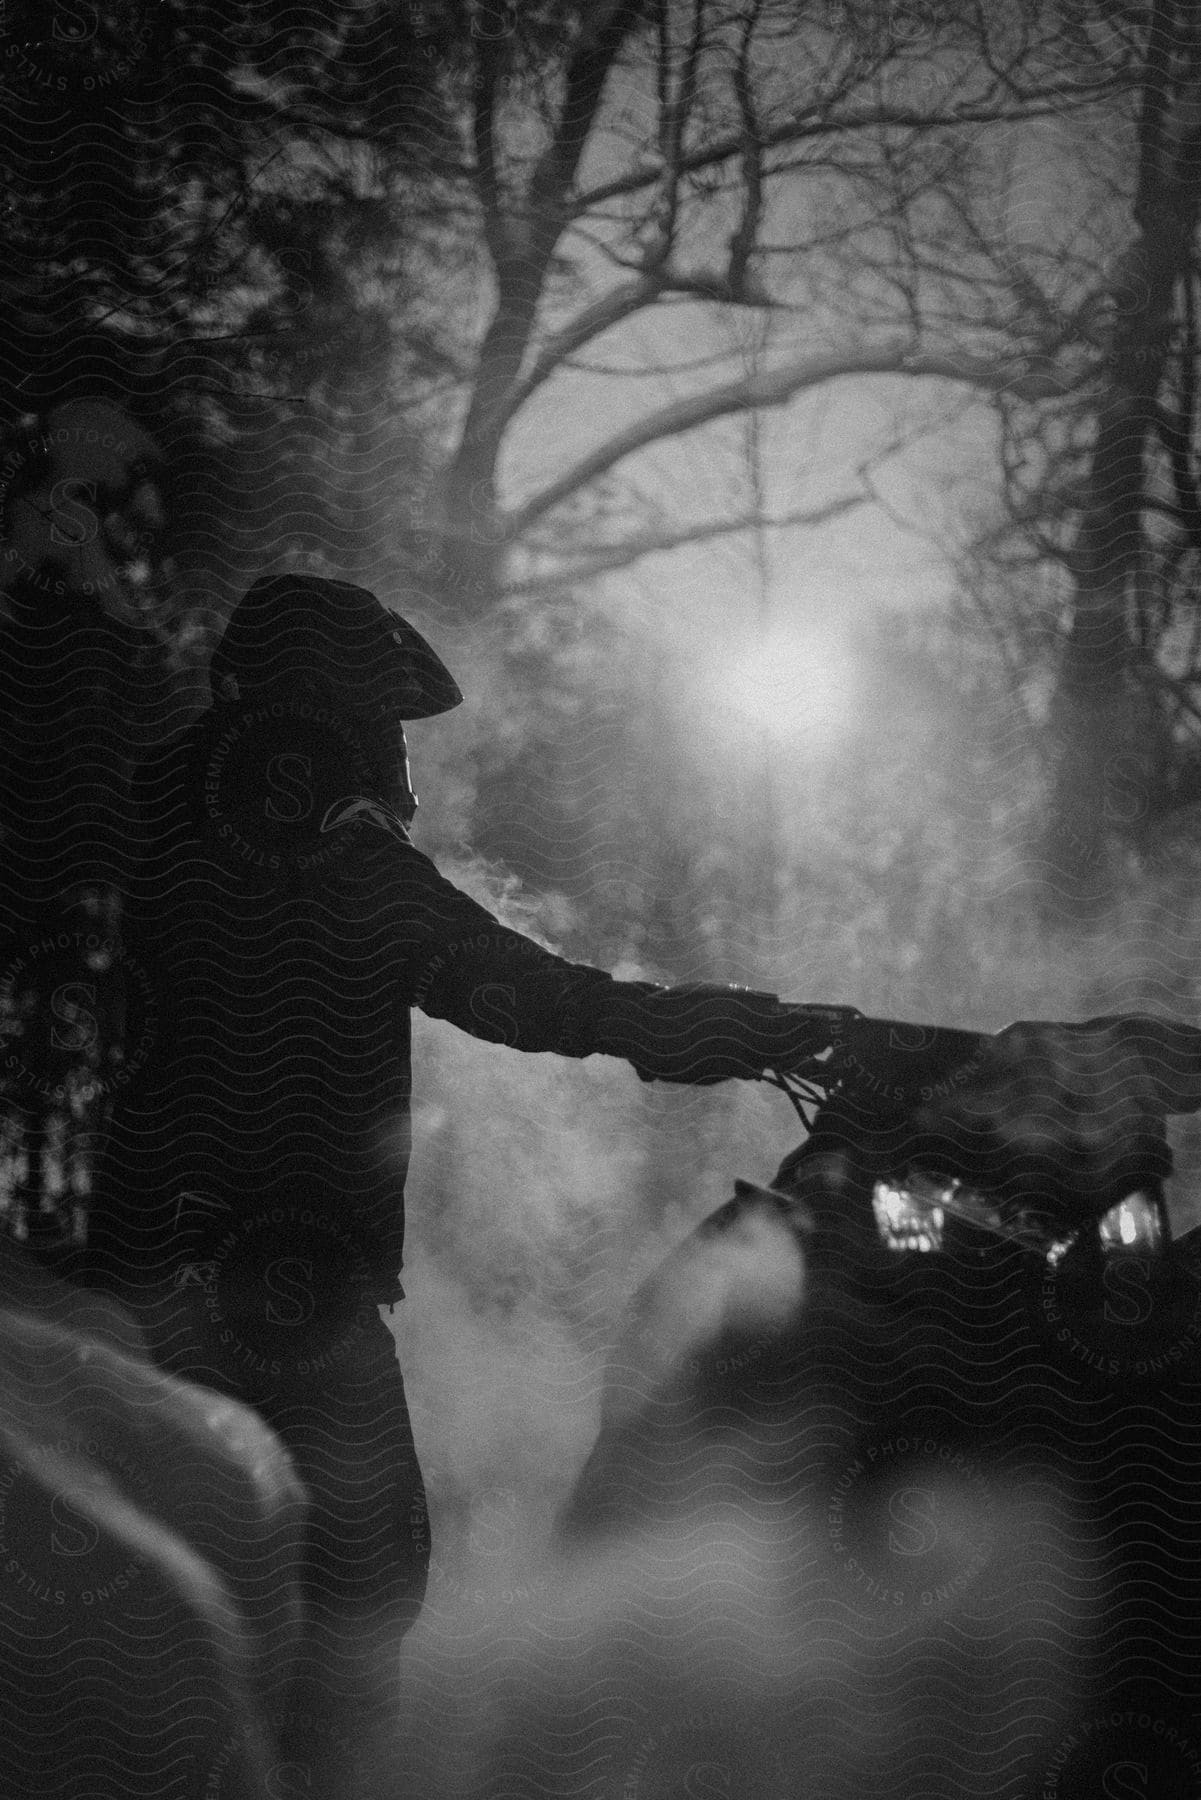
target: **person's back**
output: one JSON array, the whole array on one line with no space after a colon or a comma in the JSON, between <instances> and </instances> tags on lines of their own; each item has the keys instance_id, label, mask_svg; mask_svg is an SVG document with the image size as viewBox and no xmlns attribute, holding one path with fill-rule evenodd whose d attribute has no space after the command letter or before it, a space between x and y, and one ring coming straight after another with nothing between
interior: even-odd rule
<instances>
[{"instance_id":1,"label":"person's back","mask_svg":"<svg viewBox=\"0 0 1201 1800\"><path fill-rule=\"evenodd\" d=\"M139 795L152 835L126 929L160 996L160 1044L113 1119L104 1196L92 1235L93 1258L107 1257L116 1275L179 1259L181 1229L190 1233L189 1258L242 1265L256 1257L250 1220L282 1203L299 1206L337 1232L313 1243L382 1301L393 1298L401 1257L403 1191L408 1143L410 974L421 952L416 926L428 909L430 866L407 844L402 823L377 800L323 835L312 828L347 793L346 772L330 754L338 739L311 744L316 796L309 818L266 827L251 815L271 799L271 789L245 757L226 767L223 784L233 797L214 824L204 805L206 775L229 737L244 736L263 765L298 754L286 728L270 733L254 723L254 707L216 707L140 777ZM279 1242L296 1246L301 1237L285 1228Z\"/></svg>"}]
</instances>

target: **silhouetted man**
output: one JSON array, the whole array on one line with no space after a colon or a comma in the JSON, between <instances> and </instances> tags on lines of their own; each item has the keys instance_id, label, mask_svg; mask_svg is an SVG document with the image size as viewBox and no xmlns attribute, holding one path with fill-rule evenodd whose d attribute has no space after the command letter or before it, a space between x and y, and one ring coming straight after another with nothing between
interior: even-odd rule
<instances>
[{"instance_id":1,"label":"silhouetted man","mask_svg":"<svg viewBox=\"0 0 1201 1800\"><path fill-rule=\"evenodd\" d=\"M365 1644L384 1667L421 1604L430 1552L423 1491L392 1334L378 1311L402 1298L403 1194L410 1139L410 1008L523 1051L624 1056L644 1078L705 1083L789 1066L814 1047L812 1026L772 998L731 988L660 989L566 961L509 928L443 878L408 836L415 807L403 724L452 709L462 696L438 657L410 625L361 588L305 574L258 579L235 611L212 662L216 704L137 775L135 790L140 851L128 898L127 935L159 995L160 1039L117 1112L91 1224L88 1279L113 1289L136 1310L163 1366L249 1401L284 1439L310 1492L312 1516L304 1579L325 1665L318 1684L349 1690Z\"/></svg>"}]
</instances>

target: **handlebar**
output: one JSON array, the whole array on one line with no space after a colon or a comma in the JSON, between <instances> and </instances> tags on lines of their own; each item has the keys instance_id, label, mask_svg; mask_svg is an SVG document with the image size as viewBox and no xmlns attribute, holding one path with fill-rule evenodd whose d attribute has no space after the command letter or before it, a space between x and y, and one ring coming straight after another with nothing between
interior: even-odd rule
<instances>
[{"instance_id":1,"label":"handlebar","mask_svg":"<svg viewBox=\"0 0 1201 1800\"><path fill-rule=\"evenodd\" d=\"M1020 1022L995 1033L866 1015L854 1007L788 1002L789 1015L812 1024L815 1049L806 1060L794 1064L787 1074L831 1092L837 1091L881 1108L903 1110L952 1095L980 1074L995 1049L1020 1033L1058 1033L1080 1053L1087 1054L1103 1033L1108 1034L1105 1053L1112 1065L1114 1036L1123 1038L1123 1056L1138 1059L1153 1089L1156 1104L1165 1116L1201 1110L1201 1028L1145 1014L1100 1015L1074 1022Z\"/></svg>"},{"instance_id":2,"label":"handlebar","mask_svg":"<svg viewBox=\"0 0 1201 1800\"><path fill-rule=\"evenodd\" d=\"M1162 1127L1167 1115L1201 1109L1201 1029L1145 1015L1106 1015L1071 1023L1019 1023L995 1034L865 1015L852 1007L790 1006L790 1014L813 1025L814 1049L776 1079L813 1135L806 1149L842 1149L875 1174L874 1205L881 1234L896 1247L934 1248L947 1214L1055 1260L1086 1230L1097 1229L1103 1246L1132 1241L1159 1250L1170 1240L1161 1177L1172 1165Z\"/></svg>"}]
</instances>

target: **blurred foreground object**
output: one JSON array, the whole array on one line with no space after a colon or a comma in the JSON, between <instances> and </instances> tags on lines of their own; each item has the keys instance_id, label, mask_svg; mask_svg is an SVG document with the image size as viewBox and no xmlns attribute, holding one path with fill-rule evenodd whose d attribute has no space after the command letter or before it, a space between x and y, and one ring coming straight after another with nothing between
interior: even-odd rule
<instances>
[{"instance_id":1,"label":"blurred foreground object","mask_svg":"<svg viewBox=\"0 0 1201 1800\"><path fill-rule=\"evenodd\" d=\"M280 1757L275 1722L284 1716L302 1627L298 1569L304 1522L303 1495L277 1439L246 1407L165 1376L148 1362L133 1324L110 1300L66 1288L11 1245L0 1243L0 1616L5 1674L0 1689L0 1786L6 1794L69 1800L163 1800L203 1795L264 1800Z\"/></svg>"}]
</instances>

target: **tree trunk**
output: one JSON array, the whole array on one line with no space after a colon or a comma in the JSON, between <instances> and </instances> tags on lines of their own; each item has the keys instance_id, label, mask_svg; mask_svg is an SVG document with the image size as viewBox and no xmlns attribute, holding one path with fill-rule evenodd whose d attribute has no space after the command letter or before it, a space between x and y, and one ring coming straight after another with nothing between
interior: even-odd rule
<instances>
[{"instance_id":1,"label":"tree trunk","mask_svg":"<svg viewBox=\"0 0 1201 1800\"><path fill-rule=\"evenodd\" d=\"M1139 164L1132 240L1114 268L1104 296L1107 335L1091 455L1071 562L1074 583L1073 614L1063 650L1053 717L1061 747L1049 859L1055 889L1079 903L1104 892L1106 843L1116 831L1128 831L1153 808L1159 758L1155 718L1132 668L1135 650L1131 624L1141 584L1147 581L1143 517L1158 404L1175 328L1177 295L1188 275L1201 202L1196 160L1201 149L1201 23L1190 5L1157 0L1150 21L1138 125Z\"/></svg>"}]
</instances>

